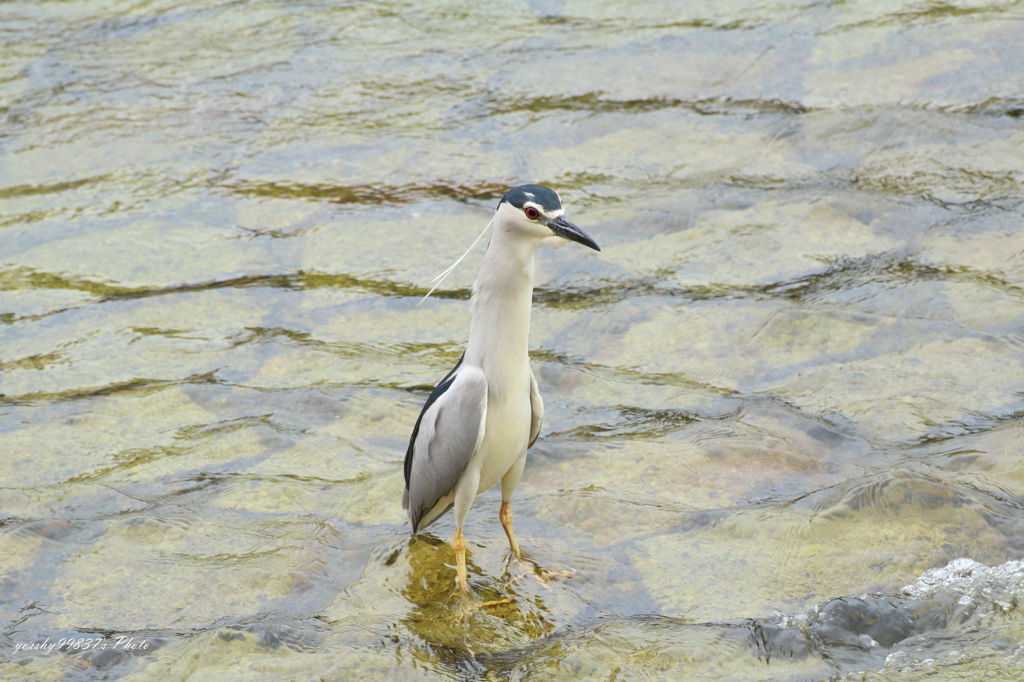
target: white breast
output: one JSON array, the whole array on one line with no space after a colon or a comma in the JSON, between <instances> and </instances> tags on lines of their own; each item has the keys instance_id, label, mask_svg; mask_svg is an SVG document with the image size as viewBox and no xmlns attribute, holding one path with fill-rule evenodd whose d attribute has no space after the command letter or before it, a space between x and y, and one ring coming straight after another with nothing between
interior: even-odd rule
<instances>
[{"instance_id":1,"label":"white breast","mask_svg":"<svg viewBox=\"0 0 1024 682\"><path fill-rule=\"evenodd\" d=\"M489 391L488 406L484 437L476 457L480 462L480 481L477 494L487 490L500 480L513 465L527 450L530 432L531 416L529 373L528 359L523 363L524 373L514 381L503 380L503 390L493 393Z\"/></svg>"}]
</instances>

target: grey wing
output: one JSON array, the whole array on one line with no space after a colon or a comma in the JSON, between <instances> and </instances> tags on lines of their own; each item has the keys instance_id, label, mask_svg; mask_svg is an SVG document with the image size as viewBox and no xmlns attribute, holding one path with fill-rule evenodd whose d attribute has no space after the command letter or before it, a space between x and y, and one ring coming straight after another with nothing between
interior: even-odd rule
<instances>
[{"instance_id":1,"label":"grey wing","mask_svg":"<svg viewBox=\"0 0 1024 682\"><path fill-rule=\"evenodd\" d=\"M530 386L531 420L530 438L528 447L531 447L538 438L541 428L543 413L543 401L539 391L538 383L531 367Z\"/></svg>"},{"instance_id":2,"label":"grey wing","mask_svg":"<svg viewBox=\"0 0 1024 682\"><path fill-rule=\"evenodd\" d=\"M410 520L414 533L421 529L420 522L442 498L450 492L468 465L482 440L487 406L487 384L485 375L479 368L462 366L458 368L448 388L424 410L410 446L411 459L407 481L406 498Z\"/></svg>"}]
</instances>

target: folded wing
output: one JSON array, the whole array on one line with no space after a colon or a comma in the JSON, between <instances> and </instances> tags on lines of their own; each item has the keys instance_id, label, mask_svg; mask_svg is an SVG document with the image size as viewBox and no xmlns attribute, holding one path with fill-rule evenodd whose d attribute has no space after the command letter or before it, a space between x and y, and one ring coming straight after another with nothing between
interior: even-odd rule
<instances>
[{"instance_id":1,"label":"folded wing","mask_svg":"<svg viewBox=\"0 0 1024 682\"><path fill-rule=\"evenodd\" d=\"M415 426L406 455L405 468L406 489L403 498L403 507L407 508L414 534L420 530L420 521L453 488L471 460L482 440L487 406L487 384L485 375L479 368L464 366L461 361L434 390L424 407Z\"/></svg>"},{"instance_id":2,"label":"folded wing","mask_svg":"<svg viewBox=\"0 0 1024 682\"><path fill-rule=\"evenodd\" d=\"M530 435L528 447L532 447L539 435L541 428L543 413L543 402L535 375L531 367L530 381L531 423Z\"/></svg>"}]
</instances>

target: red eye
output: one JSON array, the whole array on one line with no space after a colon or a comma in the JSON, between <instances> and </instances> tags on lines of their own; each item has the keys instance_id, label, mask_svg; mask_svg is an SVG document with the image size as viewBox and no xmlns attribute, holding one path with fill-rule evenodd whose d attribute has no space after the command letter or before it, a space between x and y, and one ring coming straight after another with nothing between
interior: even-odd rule
<instances>
[{"instance_id":1,"label":"red eye","mask_svg":"<svg viewBox=\"0 0 1024 682\"><path fill-rule=\"evenodd\" d=\"M524 209L525 214L529 219L534 220L538 218L540 214L536 208L532 207L528 207Z\"/></svg>"}]
</instances>

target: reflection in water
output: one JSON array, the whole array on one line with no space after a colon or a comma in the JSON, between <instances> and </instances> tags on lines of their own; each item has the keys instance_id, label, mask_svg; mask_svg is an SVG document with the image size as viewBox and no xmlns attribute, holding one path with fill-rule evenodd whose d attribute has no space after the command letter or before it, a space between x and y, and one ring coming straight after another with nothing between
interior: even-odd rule
<instances>
[{"instance_id":1,"label":"reflection in water","mask_svg":"<svg viewBox=\"0 0 1024 682\"><path fill-rule=\"evenodd\" d=\"M403 621L409 633L416 636L424 648L421 655L435 659L454 670L470 666L477 655L515 649L541 638L555 629L543 599L537 594L518 589L517 583L524 579L531 580L535 574L505 572L500 578L484 575L472 560L471 550L467 562L473 596L467 598L452 592L455 556L453 547L430 534L420 534L418 539L410 541L407 551L408 567L407 582L401 593L413 607ZM518 562L511 561L513 571Z\"/></svg>"},{"instance_id":2,"label":"reflection in water","mask_svg":"<svg viewBox=\"0 0 1024 682\"><path fill-rule=\"evenodd\" d=\"M1022 36L1019 3L619 3L509 2L483 5L185 0L176 2L6 3L0 81L0 678L7 679L604 679L1021 679L1020 561L1024 555L1024 297ZM573 577L544 583L513 561L496 518L473 515L470 556L475 601L511 601L475 610L451 598L452 547L429 535L410 542L399 500L407 432L435 377L456 363L465 335L472 262L418 307L429 281L477 236L503 192L523 182L547 182L577 209L605 250L584 262L562 248L539 254L530 344L547 416L517 495L516 532L538 566ZM150 650L70 647L86 637L146 639ZM19 647L64 639L51 653Z\"/></svg>"}]
</instances>

